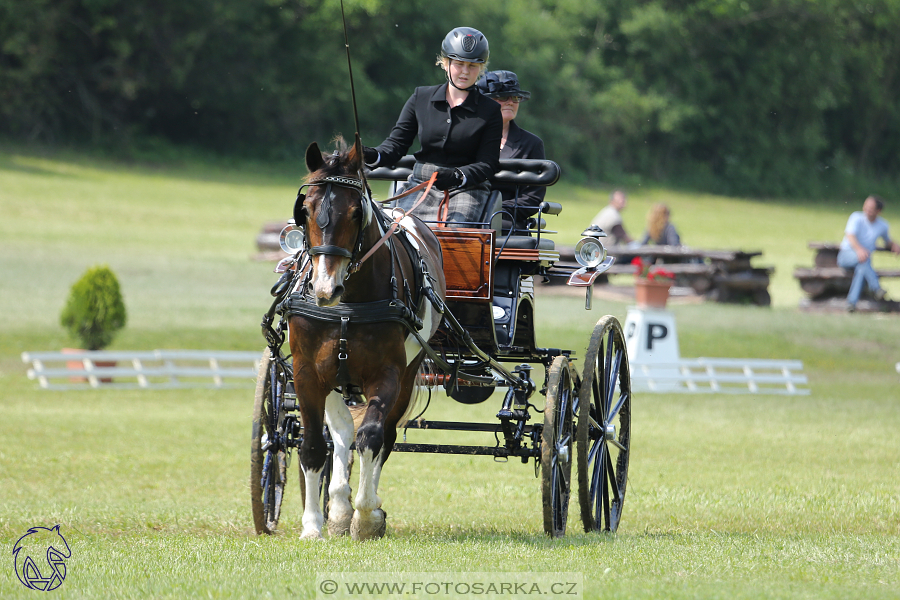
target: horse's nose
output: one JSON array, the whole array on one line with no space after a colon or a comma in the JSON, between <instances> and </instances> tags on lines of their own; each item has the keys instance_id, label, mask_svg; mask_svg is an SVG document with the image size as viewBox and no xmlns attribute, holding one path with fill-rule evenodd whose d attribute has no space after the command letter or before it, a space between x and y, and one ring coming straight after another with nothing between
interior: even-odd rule
<instances>
[{"instance_id":1,"label":"horse's nose","mask_svg":"<svg viewBox=\"0 0 900 600\"><path fill-rule=\"evenodd\" d=\"M324 289L320 290L316 290L316 305L322 307L329 307L337 305L339 303L344 291L344 285L337 285L332 288L329 295Z\"/></svg>"}]
</instances>

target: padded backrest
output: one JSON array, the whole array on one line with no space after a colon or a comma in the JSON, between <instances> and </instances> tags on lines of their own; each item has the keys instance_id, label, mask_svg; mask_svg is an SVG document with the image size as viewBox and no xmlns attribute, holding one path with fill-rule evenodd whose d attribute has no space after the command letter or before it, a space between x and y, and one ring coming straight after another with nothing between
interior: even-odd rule
<instances>
[{"instance_id":1,"label":"padded backrest","mask_svg":"<svg viewBox=\"0 0 900 600\"><path fill-rule=\"evenodd\" d=\"M509 185L528 186L551 186L559 180L560 168L555 162L543 159L501 159L499 171L491 178L491 182ZM396 196L398 184L405 181L411 174L416 161L414 155L403 156L394 166L380 166L367 172L367 178L375 180L387 180L392 182L389 188L389 195ZM501 231L502 216L499 212L502 208L502 199L499 191L492 191L480 220L485 223L490 221L490 228Z\"/></svg>"},{"instance_id":2,"label":"padded backrest","mask_svg":"<svg viewBox=\"0 0 900 600\"><path fill-rule=\"evenodd\" d=\"M559 167L555 162L544 159L500 159L500 170L492 177L490 181L509 185L532 186L551 186L559 180L561 171ZM380 166L367 172L367 178L377 180L405 181L409 176L416 161L412 155L403 156L394 166Z\"/></svg>"}]
</instances>

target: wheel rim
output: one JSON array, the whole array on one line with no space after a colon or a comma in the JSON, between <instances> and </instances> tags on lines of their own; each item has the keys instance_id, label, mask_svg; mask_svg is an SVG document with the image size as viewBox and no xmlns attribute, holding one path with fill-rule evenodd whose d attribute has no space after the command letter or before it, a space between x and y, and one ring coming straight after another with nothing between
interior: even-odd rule
<instances>
[{"instance_id":1,"label":"wheel rim","mask_svg":"<svg viewBox=\"0 0 900 600\"><path fill-rule=\"evenodd\" d=\"M596 326L585 359L584 375L579 394L579 413L577 439L579 494L583 523L586 531L616 531L620 522L627 483L627 475L630 452L631 404L631 388L627 354L620 324L612 317L605 317Z\"/></svg>"},{"instance_id":2,"label":"wheel rim","mask_svg":"<svg viewBox=\"0 0 900 600\"><path fill-rule=\"evenodd\" d=\"M565 534L571 486L571 473L574 445L573 405L574 396L572 379L567 358L560 355L554 360L548 373L547 398L544 411L544 425L542 433L541 461L542 473L542 488L545 532L552 537L559 537Z\"/></svg>"}]
</instances>

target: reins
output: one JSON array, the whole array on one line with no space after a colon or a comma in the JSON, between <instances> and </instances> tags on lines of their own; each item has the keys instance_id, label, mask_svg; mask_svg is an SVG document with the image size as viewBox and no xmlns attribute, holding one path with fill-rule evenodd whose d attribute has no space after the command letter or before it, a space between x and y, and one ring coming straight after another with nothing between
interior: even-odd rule
<instances>
[{"instance_id":1,"label":"reins","mask_svg":"<svg viewBox=\"0 0 900 600\"><path fill-rule=\"evenodd\" d=\"M384 234L367 252L360 260L350 266L349 273L354 273L359 270L362 263L370 257L392 236L396 233L400 226L400 221L406 216L413 212L424 200L427 196L436 178L437 174L435 171L428 181L421 183L410 189L400 194L386 200L378 202L383 204L389 202L402 198L424 187L424 191L416 203L407 211L399 208L393 209L401 214L395 215L393 221Z\"/></svg>"}]
</instances>

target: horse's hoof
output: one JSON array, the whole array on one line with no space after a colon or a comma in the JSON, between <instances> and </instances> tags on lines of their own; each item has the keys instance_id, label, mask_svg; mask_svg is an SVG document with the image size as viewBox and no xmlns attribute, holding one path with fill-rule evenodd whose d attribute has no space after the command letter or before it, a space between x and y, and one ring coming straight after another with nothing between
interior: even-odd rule
<instances>
[{"instance_id":1,"label":"horse's hoof","mask_svg":"<svg viewBox=\"0 0 900 600\"><path fill-rule=\"evenodd\" d=\"M314 531L308 531L310 532L305 532L301 534L300 539L302 541L325 541L320 532Z\"/></svg>"},{"instance_id":2,"label":"horse's hoof","mask_svg":"<svg viewBox=\"0 0 900 600\"><path fill-rule=\"evenodd\" d=\"M354 512L353 507L347 502L339 502L332 496L328 506L328 516L327 528L330 537L335 537L345 535L349 533L352 519Z\"/></svg>"},{"instance_id":3,"label":"horse's hoof","mask_svg":"<svg viewBox=\"0 0 900 600\"><path fill-rule=\"evenodd\" d=\"M360 541L365 541L373 539L380 539L385 535L386 529L386 513L382 508L372 510L368 519L362 519L359 511L355 511L350 527L350 533L353 540Z\"/></svg>"},{"instance_id":4,"label":"horse's hoof","mask_svg":"<svg viewBox=\"0 0 900 600\"><path fill-rule=\"evenodd\" d=\"M330 537L336 537L346 535L350 532L352 519L352 515L348 515L347 518L338 520L329 520L327 524L328 532Z\"/></svg>"}]
</instances>

